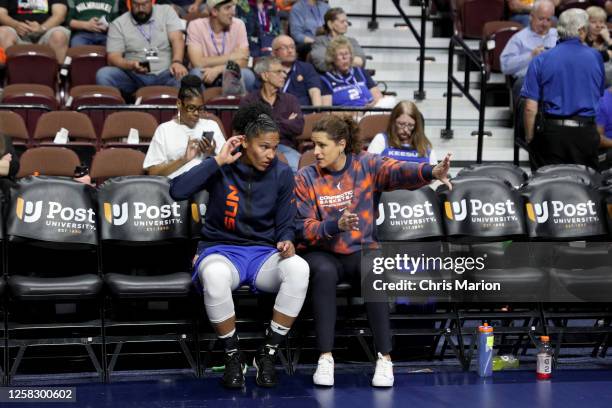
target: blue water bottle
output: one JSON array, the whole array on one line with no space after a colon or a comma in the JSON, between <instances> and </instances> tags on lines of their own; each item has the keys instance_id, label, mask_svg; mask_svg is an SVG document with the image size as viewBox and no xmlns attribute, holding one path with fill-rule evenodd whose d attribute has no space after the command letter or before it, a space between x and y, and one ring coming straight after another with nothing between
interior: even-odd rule
<instances>
[{"instance_id":1,"label":"blue water bottle","mask_svg":"<svg viewBox=\"0 0 612 408\"><path fill-rule=\"evenodd\" d=\"M478 349L478 374L482 377L488 377L492 375L493 346L494 344L493 328L486 323L483 324L485 325L479 326Z\"/></svg>"}]
</instances>

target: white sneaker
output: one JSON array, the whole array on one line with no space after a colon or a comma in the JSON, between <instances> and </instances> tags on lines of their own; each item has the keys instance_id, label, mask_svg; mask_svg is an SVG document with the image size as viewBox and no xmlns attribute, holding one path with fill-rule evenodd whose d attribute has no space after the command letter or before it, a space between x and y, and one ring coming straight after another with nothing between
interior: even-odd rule
<instances>
[{"instance_id":1,"label":"white sneaker","mask_svg":"<svg viewBox=\"0 0 612 408\"><path fill-rule=\"evenodd\" d=\"M384 358L381 353L378 353L378 359L376 364L375 372L372 381L372 386L377 387L392 387L394 383L393 366L392 362Z\"/></svg>"},{"instance_id":2,"label":"white sneaker","mask_svg":"<svg viewBox=\"0 0 612 408\"><path fill-rule=\"evenodd\" d=\"M333 357L327 355L319 357L317 368L313 376L313 381L315 385L324 386L334 386L334 362Z\"/></svg>"}]
</instances>

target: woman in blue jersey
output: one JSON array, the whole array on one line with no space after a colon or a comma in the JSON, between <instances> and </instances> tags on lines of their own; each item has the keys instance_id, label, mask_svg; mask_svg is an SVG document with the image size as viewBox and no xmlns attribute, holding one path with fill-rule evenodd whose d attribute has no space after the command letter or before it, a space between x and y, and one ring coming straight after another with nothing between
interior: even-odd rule
<instances>
[{"instance_id":1,"label":"woman in blue jersey","mask_svg":"<svg viewBox=\"0 0 612 408\"><path fill-rule=\"evenodd\" d=\"M232 136L216 156L207 158L187 172L172 180L170 194L177 200L185 200L204 188L210 194L194 269L194 280L202 286L206 313L225 349L225 370L222 383L229 388L242 388L245 383L244 375L246 368L239 347L232 291L244 283L262 292L277 293L271 322L263 345L256 353L253 363L257 370L256 381L259 386L270 387L277 385L274 363L278 346L285 337L302 307L307 292L309 271L308 264L294 252L296 206L294 192L294 179L291 168L277 159L276 152L280 139L278 127L271 117L257 109L257 105L247 106L238 111L236 121L244 124L244 136Z\"/></svg>"},{"instance_id":2,"label":"woman in blue jersey","mask_svg":"<svg viewBox=\"0 0 612 408\"><path fill-rule=\"evenodd\" d=\"M322 105L336 106L375 107L384 99L382 93L378 88L376 83L363 68L357 66L353 66L353 49L349 40L343 36L333 38L327 47L326 56L326 61L329 71L321 75L322 89Z\"/></svg>"},{"instance_id":3,"label":"woman in blue jersey","mask_svg":"<svg viewBox=\"0 0 612 408\"><path fill-rule=\"evenodd\" d=\"M424 127L422 115L414 103L407 101L401 101L392 110L386 132L377 134L372 140L368 148L368 152L392 158L401 161L422 162L435 165L437 162L431 142L427 138L424 133Z\"/></svg>"}]
</instances>

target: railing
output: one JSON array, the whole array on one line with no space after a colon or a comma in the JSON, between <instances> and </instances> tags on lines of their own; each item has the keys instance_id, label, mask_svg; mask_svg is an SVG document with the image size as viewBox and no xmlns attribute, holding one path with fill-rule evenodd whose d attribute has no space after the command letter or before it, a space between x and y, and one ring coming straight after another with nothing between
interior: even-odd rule
<instances>
[{"instance_id":1,"label":"railing","mask_svg":"<svg viewBox=\"0 0 612 408\"><path fill-rule=\"evenodd\" d=\"M492 133L484 131L486 91L487 87L488 73L486 65L480 56L472 50L468 46L463 39L454 34L450 41L448 52L448 70L447 91L446 95L447 99L446 126L441 132L441 138L446 139L452 139L454 131L451 128L452 115L453 83L479 112L478 127L477 131L472 132L472 136L478 135L477 158L477 163L482 163L483 139L485 134L491 137ZM455 48L458 44L466 58L465 63L465 75L463 84L453 75ZM479 67L480 77L480 101L470 94L470 82L471 64L475 64Z\"/></svg>"},{"instance_id":2,"label":"railing","mask_svg":"<svg viewBox=\"0 0 612 408\"><path fill-rule=\"evenodd\" d=\"M424 73L425 61L426 59L433 60L433 58L425 58L426 38L426 24L429 13L429 0L421 0L420 34L418 33L410 20L409 16L405 14L399 0L391 0L404 20L406 24L400 24L396 23L394 27L407 26L410 30L419 44L419 86L418 90L414 92L414 100L424 100L426 97L426 93L424 89ZM373 0L374 5L377 0Z\"/></svg>"},{"instance_id":3,"label":"railing","mask_svg":"<svg viewBox=\"0 0 612 408\"><path fill-rule=\"evenodd\" d=\"M424 100L426 97L426 93L424 90L424 62L427 60L435 60L434 58L425 56L426 41L426 25L429 15L429 0L422 0L420 3L421 7L421 11L420 15L407 15L400 4L400 0L391 0L397 9L405 23L395 23L393 27L408 27L419 44L419 85L418 90L414 92L414 100ZM372 10L370 15L362 14L349 13L349 16L358 17L370 17L368 24L368 29L372 30L376 30L379 26L377 18L397 18L397 15L383 15L377 14L377 0L372 0ZM420 18L420 35L410 20L416 18Z\"/></svg>"}]
</instances>

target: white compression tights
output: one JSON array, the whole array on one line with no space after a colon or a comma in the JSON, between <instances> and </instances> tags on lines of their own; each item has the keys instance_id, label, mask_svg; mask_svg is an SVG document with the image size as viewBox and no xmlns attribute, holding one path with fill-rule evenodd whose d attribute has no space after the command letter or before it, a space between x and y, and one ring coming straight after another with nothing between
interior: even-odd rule
<instances>
[{"instance_id":1,"label":"white compression tights","mask_svg":"<svg viewBox=\"0 0 612 408\"><path fill-rule=\"evenodd\" d=\"M274 309L279 312L290 317L295 317L299 314L305 299L308 286L309 274L309 267L305 260L296 255L286 259L281 259L278 253L271 256L260 268L255 281L255 287L261 291L271 293L278 292L275 302ZM229 259L219 254L213 254L203 259L198 268L199 279L204 289L204 301L207 314L212 324L220 323L230 318L235 314L232 293L240 284L239 272Z\"/></svg>"}]
</instances>

